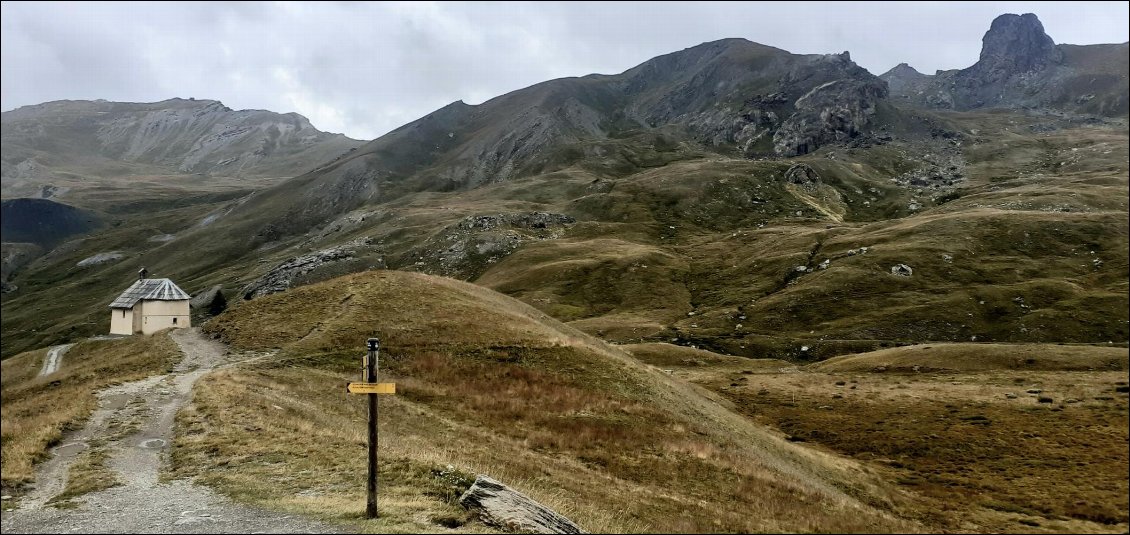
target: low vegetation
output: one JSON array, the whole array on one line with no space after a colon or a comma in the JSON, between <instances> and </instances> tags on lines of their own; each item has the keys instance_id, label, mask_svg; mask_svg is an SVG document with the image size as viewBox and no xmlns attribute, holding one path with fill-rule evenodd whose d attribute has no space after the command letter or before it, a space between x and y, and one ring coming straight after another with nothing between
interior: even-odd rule
<instances>
[{"instance_id":1,"label":"low vegetation","mask_svg":"<svg viewBox=\"0 0 1130 535\"><path fill-rule=\"evenodd\" d=\"M52 498L51 502L62 504L73 498L86 494L113 487L119 484L113 471L108 468L109 455L106 450L96 446L95 449L88 450L81 453L70 468L66 486L60 494Z\"/></svg>"},{"instance_id":2,"label":"low vegetation","mask_svg":"<svg viewBox=\"0 0 1130 535\"><path fill-rule=\"evenodd\" d=\"M278 351L238 368L212 373L198 383L193 407L181 413L173 456L174 476L192 476L238 498L346 522L360 518L364 509L365 402L344 392L344 383L358 376L364 338L379 333L382 340L381 380L397 382L398 395L381 398L381 520L356 526L365 531L421 531L469 522L454 502L475 473L486 473L533 496L593 531L863 531L916 529L882 511L899 498L853 465L783 441L653 369L514 300L466 283L403 272L376 272L349 276L240 304L214 320L206 328L242 351Z\"/></svg>"},{"instance_id":3,"label":"low vegetation","mask_svg":"<svg viewBox=\"0 0 1130 535\"><path fill-rule=\"evenodd\" d=\"M1128 357L1127 349L1048 345L1024 346L958 344L899 348L837 358L791 371L756 367L756 361L744 368L669 361L675 373L725 396L747 417L788 434L788 439L857 459L916 497L899 507L899 514L943 531L1006 532L1125 532L1128 519L1126 473L1130 466L1126 373Z\"/></svg>"},{"instance_id":4,"label":"low vegetation","mask_svg":"<svg viewBox=\"0 0 1130 535\"><path fill-rule=\"evenodd\" d=\"M3 457L2 482L4 493L17 493L34 479L34 463L46 458L48 448L57 443L67 431L80 428L97 405L95 391L108 386L165 372L180 358L179 348L164 334L142 337L132 337L116 340L85 341L77 343L64 356L59 370L47 376L38 377L47 350L28 351L2 362L2 383L0 387L3 403L0 407L0 443ZM91 456L86 464L94 466L101 461Z\"/></svg>"}]
</instances>

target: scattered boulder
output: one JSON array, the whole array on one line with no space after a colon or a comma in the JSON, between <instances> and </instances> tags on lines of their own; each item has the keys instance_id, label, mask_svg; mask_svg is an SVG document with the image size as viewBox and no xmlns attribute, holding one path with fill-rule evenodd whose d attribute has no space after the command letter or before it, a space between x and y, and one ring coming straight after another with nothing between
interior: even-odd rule
<instances>
[{"instance_id":1,"label":"scattered boulder","mask_svg":"<svg viewBox=\"0 0 1130 535\"><path fill-rule=\"evenodd\" d=\"M193 316L201 318L215 316L226 310L227 302L222 292L222 285L215 285L205 290L200 292L190 300L190 307Z\"/></svg>"},{"instance_id":2,"label":"scattered boulder","mask_svg":"<svg viewBox=\"0 0 1130 535\"><path fill-rule=\"evenodd\" d=\"M477 511L480 518L487 525L515 532L557 534L573 534L586 533L572 521L526 496L487 476L479 475L473 484L460 498L459 503L467 509Z\"/></svg>"},{"instance_id":3,"label":"scattered boulder","mask_svg":"<svg viewBox=\"0 0 1130 535\"><path fill-rule=\"evenodd\" d=\"M525 242L561 238L576 219L564 214L541 212L519 212L469 216L447 227L412 251L413 269L430 273L466 279L473 279L494 264L517 250Z\"/></svg>"},{"instance_id":4,"label":"scattered boulder","mask_svg":"<svg viewBox=\"0 0 1130 535\"><path fill-rule=\"evenodd\" d=\"M806 164L799 163L790 167L786 172L784 176L785 180L790 183L800 185L814 185L820 183L820 177L816 171Z\"/></svg>"},{"instance_id":5,"label":"scattered boulder","mask_svg":"<svg viewBox=\"0 0 1130 535\"><path fill-rule=\"evenodd\" d=\"M491 230L503 226L508 226L526 229L544 229L569 225L576 222L575 218L562 214L542 212L529 212L525 213L517 213L471 216L461 220L456 227L463 230Z\"/></svg>"},{"instance_id":6,"label":"scattered boulder","mask_svg":"<svg viewBox=\"0 0 1130 535\"><path fill-rule=\"evenodd\" d=\"M905 277L911 277L913 274L913 269L909 266L905 264L900 264L893 265L890 270L893 275Z\"/></svg>"}]
</instances>

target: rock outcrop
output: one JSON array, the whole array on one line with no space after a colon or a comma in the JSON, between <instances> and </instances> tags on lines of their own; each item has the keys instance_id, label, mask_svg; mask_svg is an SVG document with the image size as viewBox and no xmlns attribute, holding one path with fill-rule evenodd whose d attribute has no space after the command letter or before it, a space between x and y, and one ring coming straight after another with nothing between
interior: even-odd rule
<instances>
[{"instance_id":1,"label":"rock outcrop","mask_svg":"<svg viewBox=\"0 0 1130 535\"><path fill-rule=\"evenodd\" d=\"M878 79L863 80L843 79L825 83L813 89L796 101L795 106L797 111L784 122L774 135L774 150L778 155L787 156L803 155L827 144L846 141L864 133L876 111L877 101L887 96L887 85Z\"/></svg>"},{"instance_id":2,"label":"rock outcrop","mask_svg":"<svg viewBox=\"0 0 1130 535\"><path fill-rule=\"evenodd\" d=\"M982 49L979 60L970 70L972 74L978 74L986 81L1001 80L1016 74L1041 70L1062 61L1063 55L1054 42L1045 32L1042 24L1034 14L1028 13L1023 15L1005 14L996 18L984 36Z\"/></svg>"},{"instance_id":3,"label":"rock outcrop","mask_svg":"<svg viewBox=\"0 0 1130 535\"><path fill-rule=\"evenodd\" d=\"M964 110L983 108L1048 108L1071 112L1092 113L1111 116L1125 115L1128 111L1126 45L1057 45L1045 32L1042 24L1034 14L1005 14L995 18L984 36L979 61L966 69L939 71L933 76L918 73L904 63L879 76L887 82L893 99L933 108Z\"/></svg>"},{"instance_id":4,"label":"rock outcrop","mask_svg":"<svg viewBox=\"0 0 1130 535\"><path fill-rule=\"evenodd\" d=\"M416 250L411 258L412 268L430 273L471 279L516 250L525 242L560 238L576 220L568 215L543 212L522 212L469 216L447 227Z\"/></svg>"},{"instance_id":5,"label":"rock outcrop","mask_svg":"<svg viewBox=\"0 0 1130 535\"><path fill-rule=\"evenodd\" d=\"M893 265L890 269L891 274L894 275L904 277L911 277L913 274L913 269L909 266L905 264L899 264Z\"/></svg>"},{"instance_id":6,"label":"rock outcrop","mask_svg":"<svg viewBox=\"0 0 1130 535\"><path fill-rule=\"evenodd\" d=\"M366 238L345 245L329 248L294 257L280 264L240 290L243 299L248 300L274 293L285 291L293 286L320 281L340 275L365 269L385 267L379 258L374 263L365 263L364 259L360 258L359 249L370 244ZM356 259L364 263L360 265L351 261Z\"/></svg>"},{"instance_id":7,"label":"rock outcrop","mask_svg":"<svg viewBox=\"0 0 1130 535\"><path fill-rule=\"evenodd\" d=\"M99 253L83 259L76 263L76 267L88 267L116 261L122 259L125 255L120 251L107 252Z\"/></svg>"},{"instance_id":8,"label":"rock outcrop","mask_svg":"<svg viewBox=\"0 0 1130 535\"><path fill-rule=\"evenodd\" d=\"M487 476L479 475L472 486L463 494L459 501L462 506L477 513L485 524L512 532L554 534L580 534L586 532L567 518L526 496Z\"/></svg>"},{"instance_id":9,"label":"rock outcrop","mask_svg":"<svg viewBox=\"0 0 1130 535\"><path fill-rule=\"evenodd\" d=\"M906 63L900 63L900 64L878 77L887 83L890 95L900 95L915 94L923 90L929 83L931 77L918 71Z\"/></svg>"},{"instance_id":10,"label":"rock outcrop","mask_svg":"<svg viewBox=\"0 0 1130 535\"><path fill-rule=\"evenodd\" d=\"M799 163L790 167L785 173L784 178L789 183L799 185L810 185L820 183L820 178L817 172L808 165L803 163Z\"/></svg>"},{"instance_id":11,"label":"rock outcrop","mask_svg":"<svg viewBox=\"0 0 1130 535\"><path fill-rule=\"evenodd\" d=\"M227 306L227 302L222 290L222 285L215 285L196 294L190 301L190 308L194 321L218 315L225 310Z\"/></svg>"}]
</instances>

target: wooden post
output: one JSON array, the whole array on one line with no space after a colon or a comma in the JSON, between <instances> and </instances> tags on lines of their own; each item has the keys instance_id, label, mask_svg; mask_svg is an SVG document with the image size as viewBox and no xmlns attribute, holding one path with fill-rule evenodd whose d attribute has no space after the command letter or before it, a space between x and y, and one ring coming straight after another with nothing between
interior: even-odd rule
<instances>
[{"instance_id":1,"label":"wooden post","mask_svg":"<svg viewBox=\"0 0 1130 535\"><path fill-rule=\"evenodd\" d=\"M345 385L347 394L368 394L368 468L366 517L370 519L378 518L378 423L379 419L378 408L378 395L394 395L396 391L396 383L376 383L379 370L379 339L374 337L367 340L367 353L363 358L361 373L362 382L350 382Z\"/></svg>"},{"instance_id":2,"label":"wooden post","mask_svg":"<svg viewBox=\"0 0 1130 535\"><path fill-rule=\"evenodd\" d=\"M368 397L369 410L368 435L368 473L366 517L370 519L377 518L378 514L377 500L378 488L377 480L378 476L378 394L369 392ZM365 368L365 383L377 383L379 339L370 337L367 341L368 349L368 355Z\"/></svg>"}]
</instances>

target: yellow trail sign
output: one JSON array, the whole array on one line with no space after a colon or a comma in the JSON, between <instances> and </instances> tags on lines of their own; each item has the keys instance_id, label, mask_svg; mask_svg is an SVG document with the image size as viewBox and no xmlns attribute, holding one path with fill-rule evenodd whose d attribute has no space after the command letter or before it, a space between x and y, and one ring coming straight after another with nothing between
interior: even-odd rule
<instances>
[{"instance_id":1,"label":"yellow trail sign","mask_svg":"<svg viewBox=\"0 0 1130 535\"><path fill-rule=\"evenodd\" d=\"M347 384L347 392L353 394L395 394L395 383L356 383L352 382Z\"/></svg>"}]
</instances>

